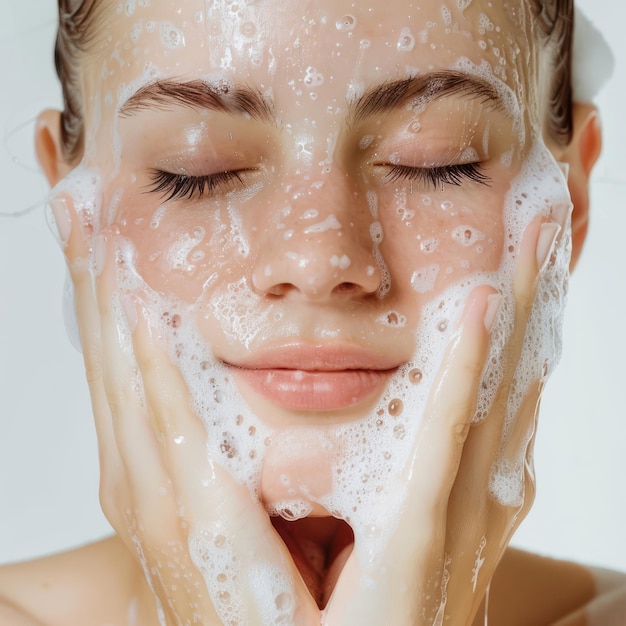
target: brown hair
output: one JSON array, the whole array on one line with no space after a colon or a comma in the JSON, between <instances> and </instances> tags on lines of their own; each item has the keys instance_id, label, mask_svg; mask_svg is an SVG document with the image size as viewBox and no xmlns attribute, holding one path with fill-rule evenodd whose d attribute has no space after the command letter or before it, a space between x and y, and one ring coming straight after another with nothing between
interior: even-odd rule
<instances>
[{"instance_id":1,"label":"brown hair","mask_svg":"<svg viewBox=\"0 0 626 626\"><path fill-rule=\"evenodd\" d=\"M530 0L531 7L535 15L537 24L546 44L552 47L553 78L550 95L548 115L548 127L551 137L562 145L568 144L571 139L573 127L572 116L572 51L574 20L574 0Z\"/></svg>"},{"instance_id":2,"label":"brown hair","mask_svg":"<svg viewBox=\"0 0 626 626\"><path fill-rule=\"evenodd\" d=\"M96 39L100 15L107 3L102 0L58 0L59 17L55 51L55 66L62 88L64 107L61 120L61 133L64 156L68 163L76 163L82 155L84 144L83 114L79 70L81 57L89 51ZM574 0L528 0L545 44L553 48L554 77L550 94L548 127L551 137L561 145L569 143L572 133L572 106L571 67L574 12Z\"/></svg>"},{"instance_id":3,"label":"brown hair","mask_svg":"<svg viewBox=\"0 0 626 626\"><path fill-rule=\"evenodd\" d=\"M61 119L61 135L64 157L68 163L76 163L83 153L84 143L83 112L80 85L80 61L82 56L87 53L93 43L97 29L96 8L99 0L58 0L58 27L54 54L55 68L61 84L64 106Z\"/></svg>"}]
</instances>

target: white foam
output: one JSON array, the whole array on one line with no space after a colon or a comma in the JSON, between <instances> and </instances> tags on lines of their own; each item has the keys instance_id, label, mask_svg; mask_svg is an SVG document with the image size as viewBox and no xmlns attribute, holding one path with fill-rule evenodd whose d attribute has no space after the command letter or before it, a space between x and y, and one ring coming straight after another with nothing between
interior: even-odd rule
<instances>
[{"instance_id":1,"label":"white foam","mask_svg":"<svg viewBox=\"0 0 626 626\"><path fill-rule=\"evenodd\" d=\"M279 515L285 519L291 521L304 518L312 512L313 508L309 502L301 499L294 499L290 500L285 500L269 506L269 513L273 515Z\"/></svg>"},{"instance_id":2,"label":"white foam","mask_svg":"<svg viewBox=\"0 0 626 626\"><path fill-rule=\"evenodd\" d=\"M478 242L486 239L486 234L478 230L469 225L460 225L451 230L451 237L460 244L465 247L472 247Z\"/></svg>"},{"instance_id":3,"label":"white foam","mask_svg":"<svg viewBox=\"0 0 626 626\"><path fill-rule=\"evenodd\" d=\"M309 88L313 88L318 87L324 84L324 76L313 67L310 66L306 68L305 75L303 79L305 86Z\"/></svg>"},{"instance_id":4,"label":"white foam","mask_svg":"<svg viewBox=\"0 0 626 626\"><path fill-rule=\"evenodd\" d=\"M415 38L411 31L409 27L404 27L401 31L397 43L397 50L404 52L409 52L413 50L415 46Z\"/></svg>"},{"instance_id":5,"label":"white foam","mask_svg":"<svg viewBox=\"0 0 626 626\"><path fill-rule=\"evenodd\" d=\"M330 215L324 220L316 224L309 226L303 230L304 234L308 234L319 233L325 232L329 230L339 230L342 228L341 224L335 215Z\"/></svg>"},{"instance_id":6,"label":"white foam","mask_svg":"<svg viewBox=\"0 0 626 626\"><path fill-rule=\"evenodd\" d=\"M356 27L357 21L356 17L352 14L346 14L341 18L336 21L336 26L337 30L342 31L352 31Z\"/></svg>"}]
</instances>

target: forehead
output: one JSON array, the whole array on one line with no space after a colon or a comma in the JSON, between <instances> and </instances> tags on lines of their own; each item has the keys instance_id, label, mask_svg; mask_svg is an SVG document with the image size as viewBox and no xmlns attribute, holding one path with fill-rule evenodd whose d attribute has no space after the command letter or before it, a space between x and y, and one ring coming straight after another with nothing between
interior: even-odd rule
<instances>
[{"instance_id":1,"label":"forehead","mask_svg":"<svg viewBox=\"0 0 626 626\"><path fill-rule=\"evenodd\" d=\"M461 60L469 67L509 86L520 100L525 86L534 78L533 63L529 63L534 48L524 0L501 1L475 0L369 0L356 2L347 0L186 0L176 3L135 0L112 3L105 12L102 44L90 59L96 71L88 72L85 80L87 89L93 93L109 88L110 97L121 99L155 78L174 76L189 79L218 80L222 78L274 90L281 87L297 98L303 95L313 99L330 95L332 91L351 89L358 91L362 86L458 65Z\"/></svg>"}]
</instances>

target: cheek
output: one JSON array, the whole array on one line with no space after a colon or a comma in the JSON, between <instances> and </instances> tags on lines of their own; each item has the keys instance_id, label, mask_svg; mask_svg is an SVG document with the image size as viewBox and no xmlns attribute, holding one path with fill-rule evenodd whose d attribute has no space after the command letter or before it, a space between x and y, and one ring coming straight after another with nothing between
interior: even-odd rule
<instances>
[{"instance_id":1,"label":"cheek","mask_svg":"<svg viewBox=\"0 0 626 626\"><path fill-rule=\"evenodd\" d=\"M192 211L183 211L173 203L161 205L152 204L142 207L140 203L120 204L114 224L121 236L131 242L135 251L136 269L149 286L159 293L192 304L200 299L209 285L219 283L221 279L236 280L242 276L247 268L249 254L248 237L243 231L243 227L232 211L223 208L206 210L200 207Z\"/></svg>"},{"instance_id":2,"label":"cheek","mask_svg":"<svg viewBox=\"0 0 626 626\"><path fill-rule=\"evenodd\" d=\"M396 287L406 292L422 294L426 297L434 295L471 273L496 271L501 262L504 249L504 229L503 212L506 189L493 190L479 198L466 197L461 190L427 193L397 194L383 222L385 238L381 246L381 251L397 283Z\"/></svg>"}]
</instances>

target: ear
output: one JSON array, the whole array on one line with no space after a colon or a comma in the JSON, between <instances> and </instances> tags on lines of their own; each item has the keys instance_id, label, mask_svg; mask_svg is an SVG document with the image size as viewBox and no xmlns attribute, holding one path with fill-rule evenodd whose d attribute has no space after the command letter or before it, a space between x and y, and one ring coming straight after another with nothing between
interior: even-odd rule
<instances>
[{"instance_id":1,"label":"ear","mask_svg":"<svg viewBox=\"0 0 626 626\"><path fill-rule=\"evenodd\" d=\"M597 108L592 104L574 102L573 107L573 134L571 143L556 157L561 161L569 164L568 185L573 204L572 223L572 254L570 269L574 269L580 255L587 234L589 222L589 182L591 172L601 152L602 144L602 137Z\"/></svg>"},{"instance_id":2,"label":"ear","mask_svg":"<svg viewBox=\"0 0 626 626\"><path fill-rule=\"evenodd\" d=\"M35 133L35 148L39 163L51 187L53 187L70 172L73 166L66 162L62 147L61 130L61 111L49 109L42 112L37 119Z\"/></svg>"}]
</instances>

